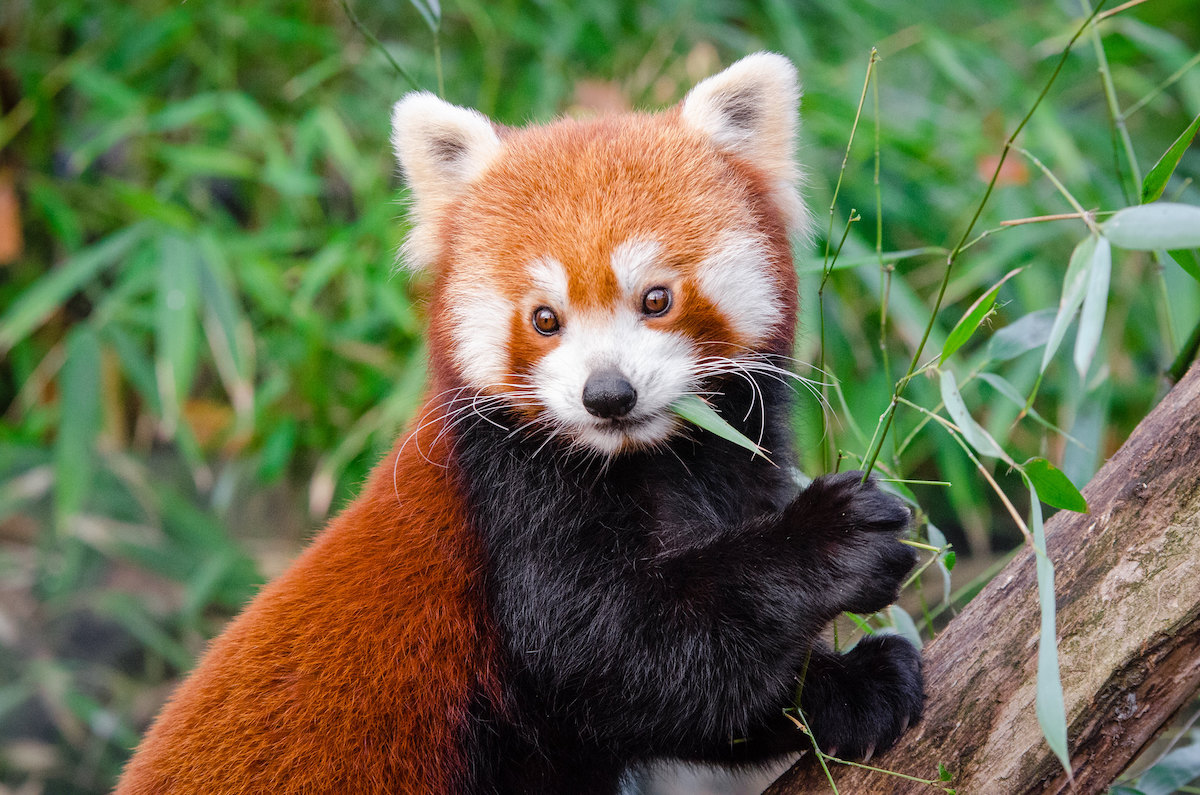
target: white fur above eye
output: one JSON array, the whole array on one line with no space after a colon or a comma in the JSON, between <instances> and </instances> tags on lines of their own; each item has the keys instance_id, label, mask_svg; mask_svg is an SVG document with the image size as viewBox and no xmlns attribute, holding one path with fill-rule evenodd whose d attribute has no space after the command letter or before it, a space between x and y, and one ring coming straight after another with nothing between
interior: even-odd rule
<instances>
[{"instance_id":1,"label":"white fur above eye","mask_svg":"<svg viewBox=\"0 0 1200 795\"><path fill-rule=\"evenodd\" d=\"M656 273L662 246L656 241L634 238L625 241L614 247L610 256L610 263L622 291L627 295L633 295L646 287Z\"/></svg>"},{"instance_id":2,"label":"white fur above eye","mask_svg":"<svg viewBox=\"0 0 1200 795\"><path fill-rule=\"evenodd\" d=\"M392 143L400 166L413 196L412 215L413 227L404 245L404 260L409 267L416 269L430 266L438 255L435 224L442 210L490 165L501 149L501 143L490 121L478 112L450 104L427 92L415 92L407 95L394 105L392 116Z\"/></svg>"},{"instance_id":3,"label":"white fur above eye","mask_svg":"<svg viewBox=\"0 0 1200 795\"><path fill-rule=\"evenodd\" d=\"M566 309L568 304L568 276L565 268L561 262L551 257L543 257L530 264L528 271L530 280L536 290L540 300L548 300L553 308L560 311Z\"/></svg>"},{"instance_id":4,"label":"white fur above eye","mask_svg":"<svg viewBox=\"0 0 1200 795\"><path fill-rule=\"evenodd\" d=\"M807 234L809 216L795 189L803 177L795 159L796 134L799 122L798 111L801 92L796 69L788 59L775 53L759 52L739 60L725 70L698 83L683 100L681 115L684 122L709 136L715 145L751 163L772 179L774 198L792 232Z\"/></svg>"}]
</instances>

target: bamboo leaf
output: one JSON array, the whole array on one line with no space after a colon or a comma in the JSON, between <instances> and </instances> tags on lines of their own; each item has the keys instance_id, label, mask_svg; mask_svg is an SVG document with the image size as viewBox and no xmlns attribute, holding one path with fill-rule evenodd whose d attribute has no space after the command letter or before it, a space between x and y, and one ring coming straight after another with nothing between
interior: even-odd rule
<instances>
[{"instance_id":1,"label":"bamboo leaf","mask_svg":"<svg viewBox=\"0 0 1200 795\"><path fill-rule=\"evenodd\" d=\"M1200 744L1193 744L1175 749L1158 761L1138 779L1136 787L1144 795L1170 795L1200 777Z\"/></svg>"},{"instance_id":2,"label":"bamboo leaf","mask_svg":"<svg viewBox=\"0 0 1200 795\"><path fill-rule=\"evenodd\" d=\"M1059 668L1056 632L1056 607L1054 589L1054 568L1046 553L1044 528L1038 491L1026 476L1026 483L1030 492L1030 524L1035 552L1038 595L1041 617L1039 638L1035 709L1042 732L1049 746L1069 775L1071 771L1068 748L1064 698Z\"/></svg>"},{"instance_id":3,"label":"bamboo leaf","mask_svg":"<svg viewBox=\"0 0 1200 795\"><path fill-rule=\"evenodd\" d=\"M432 32L436 34L440 28L441 16L440 0L409 0L424 20Z\"/></svg>"},{"instance_id":4,"label":"bamboo leaf","mask_svg":"<svg viewBox=\"0 0 1200 795\"><path fill-rule=\"evenodd\" d=\"M1111 270L1111 248L1107 239L1100 239L1097 243L1091 266L1088 271L1086 293L1083 300L1079 329L1076 339L1074 354L1074 362L1081 377L1085 377L1099 342L1106 314Z\"/></svg>"},{"instance_id":5,"label":"bamboo leaf","mask_svg":"<svg viewBox=\"0 0 1200 795\"><path fill-rule=\"evenodd\" d=\"M102 330L104 343L116 353L124 376L140 398L146 402L151 412L161 414L161 407L155 377L153 361L136 339L118 324L113 323L105 326Z\"/></svg>"},{"instance_id":6,"label":"bamboo leaf","mask_svg":"<svg viewBox=\"0 0 1200 795\"><path fill-rule=\"evenodd\" d=\"M118 262L144 236L146 225L134 224L77 253L67 261L52 269L17 298L0 319L0 352L6 351L43 323L65 301L104 269Z\"/></svg>"},{"instance_id":7,"label":"bamboo leaf","mask_svg":"<svg viewBox=\"0 0 1200 795\"><path fill-rule=\"evenodd\" d=\"M1054 507L1082 513L1088 513L1086 501L1079 491L1064 473L1055 467L1046 458L1031 458L1023 464L1024 472L1033 483L1042 501Z\"/></svg>"},{"instance_id":8,"label":"bamboo leaf","mask_svg":"<svg viewBox=\"0 0 1200 795\"><path fill-rule=\"evenodd\" d=\"M948 370L942 370L940 378L941 395L947 411L967 442L981 455L999 458L1007 462L1012 461L995 440L972 418L958 389L954 374Z\"/></svg>"},{"instance_id":9,"label":"bamboo leaf","mask_svg":"<svg viewBox=\"0 0 1200 795\"><path fill-rule=\"evenodd\" d=\"M988 344L987 353L988 358L993 361L1007 361L1044 345L1047 341L1054 322L1055 309L1042 309L1025 315L1009 325L998 330L992 337Z\"/></svg>"},{"instance_id":10,"label":"bamboo leaf","mask_svg":"<svg viewBox=\"0 0 1200 795\"><path fill-rule=\"evenodd\" d=\"M1200 115L1198 115L1173 143L1147 174L1143 181L1141 196L1141 203L1145 204L1156 201L1161 197L1170 178L1177 167L1181 159L1200 129Z\"/></svg>"},{"instance_id":11,"label":"bamboo leaf","mask_svg":"<svg viewBox=\"0 0 1200 795\"><path fill-rule=\"evenodd\" d=\"M1089 235L1076 246L1072 253L1064 282L1058 310L1046 344L1040 370L1045 371L1083 300L1088 282L1088 276L1095 260L1099 239L1097 235Z\"/></svg>"},{"instance_id":12,"label":"bamboo leaf","mask_svg":"<svg viewBox=\"0 0 1200 795\"><path fill-rule=\"evenodd\" d=\"M695 395L684 395L672 404L671 410L683 419L705 430L766 458L766 451L741 433L726 421L703 399Z\"/></svg>"},{"instance_id":13,"label":"bamboo leaf","mask_svg":"<svg viewBox=\"0 0 1200 795\"><path fill-rule=\"evenodd\" d=\"M1011 403L1024 409L1027 400L1011 382L996 373L980 372L978 378L991 386ZM1027 410L1027 414L1046 427L1060 434L1065 435L1063 431L1047 421L1031 405Z\"/></svg>"},{"instance_id":14,"label":"bamboo leaf","mask_svg":"<svg viewBox=\"0 0 1200 795\"><path fill-rule=\"evenodd\" d=\"M947 250L941 247L931 246L895 251L883 252L879 254L874 253L851 256L840 256L830 267L820 258L809 258L799 260L795 266L798 273L820 273L828 267L832 270L839 270L870 265L878 266L881 260L886 264L894 264L899 261L920 256L939 255L947 255Z\"/></svg>"},{"instance_id":15,"label":"bamboo leaf","mask_svg":"<svg viewBox=\"0 0 1200 795\"><path fill-rule=\"evenodd\" d=\"M952 589L951 570L955 562L955 556L952 548L937 557L936 564L942 578L943 592L942 604L949 604ZM931 523L926 525L926 535L930 544L940 549L949 545L942 531Z\"/></svg>"},{"instance_id":16,"label":"bamboo leaf","mask_svg":"<svg viewBox=\"0 0 1200 795\"><path fill-rule=\"evenodd\" d=\"M1115 246L1132 250L1187 249L1200 247L1200 207L1177 203L1158 202L1121 209L1101 226L1102 234Z\"/></svg>"},{"instance_id":17,"label":"bamboo leaf","mask_svg":"<svg viewBox=\"0 0 1200 795\"><path fill-rule=\"evenodd\" d=\"M246 377L247 355L238 344L238 328L245 322L237 299L231 287L222 262L211 255L219 246L209 235L205 235L202 244L205 255L194 260L198 270L200 291L207 313L213 317L222 338L218 341L210 341L210 344L219 344L225 347L239 375Z\"/></svg>"},{"instance_id":18,"label":"bamboo leaf","mask_svg":"<svg viewBox=\"0 0 1200 795\"><path fill-rule=\"evenodd\" d=\"M60 418L55 449L55 515L60 524L80 511L91 486L94 467L95 438L100 428L100 379L101 347L95 331L89 325L81 325L72 330L67 342L66 357L60 377Z\"/></svg>"},{"instance_id":19,"label":"bamboo leaf","mask_svg":"<svg viewBox=\"0 0 1200 795\"><path fill-rule=\"evenodd\" d=\"M994 305L999 291L1003 284L1024 268L1016 268L1005 275L987 292L975 301L950 332L944 345L940 360L942 364L972 336Z\"/></svg>"},{"instance_id":20,"label":"bamboo leaf","mask_svg":"<svg viewBox=\"0 0 1200 795\"><path fill-rule=\"evenodd\" d=\"M196 312L199 288L195 254L189 241L175 235L167 234L159 238L159 280L156 305L156 371L161 404L167 429L173 433L179 409L190 389L197 358L198 338Z\"/></svg>"}]
</instances>

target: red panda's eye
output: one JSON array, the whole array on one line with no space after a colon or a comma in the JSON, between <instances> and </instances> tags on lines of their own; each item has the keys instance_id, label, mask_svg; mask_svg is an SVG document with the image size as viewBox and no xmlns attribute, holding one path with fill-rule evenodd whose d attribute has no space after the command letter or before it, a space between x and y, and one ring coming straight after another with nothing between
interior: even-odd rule
<instances>
[{"instance_id":1,"label":"red panda's eye","mask_svg":"<svg viewBox=\"0 0 1200 795\"><path fill-rule=\"evenodd\" d=\"M648 290L643 297L643 311L646 315L657 316L664 314L669 310L672 301L671 293L668 288L661 286L656 286Z\"/></svg>"},{"instance_id":2,"label":"red panda's eye","mask_svg":"<svg viewBox=\"0 0 1200 795\"><path fill-rule=\"evenodd\" d=\"M535 328L540 334L549 336L557 332L560 327L560 322L555 312L547 306L542 306L535 309L532 317L532 321Z\"/></svg>"}]
</instances>

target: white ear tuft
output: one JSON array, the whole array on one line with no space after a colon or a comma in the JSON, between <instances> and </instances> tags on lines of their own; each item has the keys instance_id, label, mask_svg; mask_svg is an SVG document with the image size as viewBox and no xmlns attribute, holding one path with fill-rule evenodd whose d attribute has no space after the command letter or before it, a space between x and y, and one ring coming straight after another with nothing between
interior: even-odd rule
<instances>
[{"instance_id":1,"label":"white ear tuft","mask_svg":"<svg viewBox=\"0 0 1200 795\"><path fill-rule=\"evenodd\" d=\"M793 162L793 148L797 123L797 108L800 95L797 72L789 60L775 53L760 52L741 59L722 72L699 83L683 100L682 117L687 123L709 135L718 146L734 152L770 173L775 173L781 167L786 168Z\"/></svg>"},{"instance_id":2,"label":"white ear tuft","mask_svg":"<svg viewBox=\"0 0 1200 795\"><path fill-rule=\"evenodd\" d=\"M392 115L392 143L399 163L413 195L412 213L413 227L404 245L404 260L410 268L427 268L437 256L436 220L447 205L488 167L500 150L501 143L490 121L478 112L450 104L427 92L409 93L395 104Z\"/></svg>"},{"instance_id":3,"label":"white ear tuft","mask_svg":"<svg viewBox=\"0 0 1200 795\"><path fill-rule=\"evenodd\" d=\"M798 124L798 107L801 93L796 69L785 56L768 52L759 52L739 60L725 70L698 83L682 101L681 116L685 123L709 136L715 145L744 159L771 177L775 187L774 197L793 231L804 231L809 216L795 191L801 176L794 154Z\"/></svg>"}]
</instances>

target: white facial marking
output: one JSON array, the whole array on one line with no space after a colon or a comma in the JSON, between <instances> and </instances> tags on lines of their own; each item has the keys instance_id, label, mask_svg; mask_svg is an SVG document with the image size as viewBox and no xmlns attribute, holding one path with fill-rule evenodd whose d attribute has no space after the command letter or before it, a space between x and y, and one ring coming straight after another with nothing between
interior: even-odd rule
<instances>
[{"instance_id":1,"label":"white facial marking","mask_svg":"<svg viewBox=\"0 0 1200 795\"><path fill-rule=\"evenodd\" d=\"M483 283L465 283L451 288L447 294L447 305L453 317L451 326L455 344L453 350L456 363L468 383L479 388L507 381L510 322L513 309L511 302L497 294L491 287Z\"/></svg>"},{"instance_id":2,"label":"white facial marking","mask_svg":"<svg viewBox=\"0 0 1200 795\"><path fill-rule=\"evenodd\" d=\"M750 346L767 338L774 327L781 319L781 302L769 274L770 262L765 242L760 237L730 233L723 236L696 269L699 288L721 313L731 326Z\"/></svg>"},{"instance_id":3,"label":"white facial marking","mask_svg":"<svg viewBox=\"0 0 1200 795\"><path fill-rule=\"evenodd\" d=\"M622 307L609 312L576 314L562 331L557 347L539 362L533 374L533 381L540 400L556 424L577 442L609 455L631 448L651 446L668 438L678 423L668 406L693 385L694 350L685 336L673 332L652 329L642 323L640 314L630 307ZM630 413L616 423L589 415L582 401L583 386L592 373L605 368L616 368L635 389L638 399Z\"/></svg>"},{"instance_id":4,"label":"white facial marking","mask_svg":"<svg viewBox=\"0 0 1200 795\"><path fill-rule=\"evenodd\" d=\"M544 298L552 303L554 309L565 309L568 303L568 276L562 263L552 257L544 257L533 262L529 267L529 274L531 282Z\"/></svg>"},{"instance_id":5,"label":"white facial marking","mask_svg":"<svg viewBox=\"0 0 1200 795\"><path fill-rule=\"evenodd\" d=\"M635 295L650 286L649 282L656 277L655 269L658 264L662 246L657 241L635 238L625 241L614 248L610 257L610 262L622 291L627 295Z\"/></svg>"}]
</instances>

